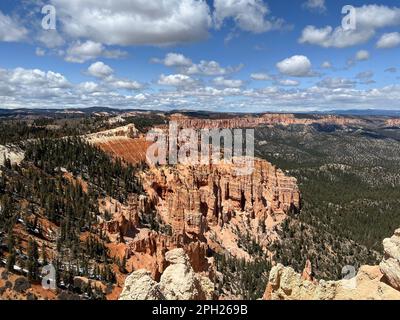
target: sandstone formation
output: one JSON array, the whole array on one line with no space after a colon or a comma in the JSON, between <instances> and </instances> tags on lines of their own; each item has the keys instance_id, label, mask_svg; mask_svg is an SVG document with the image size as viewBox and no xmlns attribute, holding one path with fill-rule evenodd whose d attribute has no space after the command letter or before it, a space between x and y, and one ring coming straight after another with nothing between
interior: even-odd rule
<instances>
[{"instance_id":1,"label":"sandstone formation","mask_svg":"<svg viewBox=\"0 0 400 320\"><path fill-rule=\"evenodd\" d=\"M317 124L356 125L361 123L360 119L332 115L314 116L306 118L307 117L298 118L293 114L272 114L274 113L263 114L259 116L245 116L222 119L203 119L190 117L179 113L171 115L170 120L177 122L180 127L185 128L205 129L228 128L255 128L262 125L286 125L301 124L306 125Z\"/></svg>"},{"instance_id":2,"label":"sandstone formation","mask_svg":"<svg viewBox=\"0 0 400 320\"><path fill-rule=\"evenodd\" d=\"M151 278L151 274L147 271L142 269L134 272L126 278L124 287L122 292L118 300L160 300L164 299L162 294L157 283Z\"/></svg>"},{"instance_id":3,"label":"sandstone formation","mask_svg":"<svg viewBox=\"0 0 400 320\"><path fill-rule=\"evenodd\" d=\"M112 129L94 133L92 134L85 135L85 137L89 142L96 143L101 142L105 139L118 138L126 137L124 138L134 138L138 136L138 131L135 127L134 124L127 124L129 125L119 127Z\"/></svg>"},{"instance_id":4,"label":"sandstone formation","mask_svg":"<svg viewBox=\"0 0 400 320\"><path fill-rule=\"evenodd\" d=\"M400 290L400 229L396 229L394 236L383 241L384 251L384 256L383 261L379 264L381 272L384 274L384 280L395 289Z\"/></svg>"},{"instance_id":5,"label":"sandstone formation","mask_svg":"<svg viewBox=\"0 0 400 320\"><path fill-rule=\"evenodd\" d=\"M128 260L129 264L133 264L134 268L145 268L150 271L154 279L158 280L168 265L165 255L167 251L180 247L183 248L189 259L190 264L195 272L201 272L210 273L211 269L208 261L206 257L208 247L206 242L192 241L190 239L174 236L170 236L145 229L141 229L134 239L128 240L125 246L126 248L124 254Z\"/></svg>"},{"instance_id":6,"label":"sandstone formation","mask_svg":"<svg viewBox=\"0 0 400 320\"><path fill-rule=\"evenodd\" d=\"M143 270L139 270L134 272L126 278L125 285L119 299L122 300L158 300L162 299L171 300L197 300L212 299L213 285L210 280L195 273L189 262L189 258L185 253L183 249L174 249L166 253L165 257L169 265L165 270L161 276L159 284L151 278L150 272Z\"/></svg>"},{"instance_id":7,"label":"sandstone formation","mask_svg":"<svg viewBox=\"0 0 400 320\"><path fill-rule=\"evenodd\" d=\"M9 159L12 165L13 164L20 164L20 163L24 158L24 151L20 148L16 146L11 145L3 146L5 145L0 145L0 166L4 165L4 161L5 159Z\"/></svg>"},{"instance_id":8,"label":"sandstone formation","mask_svg":"<svg viewBox=\"0 0 400 320\"><path fill-rule=\"evenodd\" d=\"M378 267L364 266L360 268L355 278L336 281L327 281L321 280L315 283L304 279L291 268L279 264L273 267L270 274L268 286L264 295L264 299L269 300L396 300L400 299L400 292L381 281L382 275Z\"/></svg>"},{"instance_id":9,"label":"sandstone formation","mask_svg":"<svg viewBox=\"0 0 400 320\"><path fill-rule=\"evenodd\" d=\"M140 173L139 178L143 185L145 193L123 205L113 199L101 199L101 208L104 216L111 214L111 219L101 219L100 226L112 242L108 246L112 255L120 261L126 261L126 270L130 272L142 269L147 270L154 281L161 281L164 274L169 275L166 252L179 248L185 251L192 271L212 278L215 273L212 258L208 257L210 252L228 253L236 257L248 260L253 259L240 242L246 237L258 243L267 254L267 245L277 238L275 227L285 219L289 211L297 212L300 208L300 195L296 179L288 176L281 170L264 160L254 159L254 168L246 175L240 175L237 169L243 164L233 163L225 163L195 166L182 164L171 166L152 166ZM115 157L119 157L131 163L143 162L149 142L144 143L144 137L133 138L128 137L125 130L116 130L88 139ZM199 278L197 282L212 288L207 278ZM125 279L122 275L118 280L118 284L122 284ZM167 293L170 299L176 293ZM177 268L183 268L183 264L178 264ZM235 126L241 123L230 123ZM250 122L243 126L249 127Z\"/></svg>"},{"instance_id":10,"label":"sandstone formation","mask_svg":"<svg viewBox=\"0 0 400 320\"><path fill-rule=\"evenodd\" d=\"M235 175L234 164L228 164L193 166L178 165L174 167L151 168L144 178L146 191L153 200L162 219L171 226L175 234L183 235L200 240L211 225L223 225L229 222L233 216L240 212L246 212L251 219L257 218L264 221L272 217L285 214L291 210L298 210L300 206L300 195L295 178L286 176L283 172L264 160L254 160L254 171L248 175Z\"/></svg>"},{"instance_id":11,"label":"sandstone formation","mask_svg":"<svg viewBox=\"0 0 400 320\"><path fill-rule=\"evenodd\" d=\"M386 120L386 123L385 124L390 127L396 127L400 126L400 119L398 118L394 118L392 119Z\"/></svg>"},{"instance_id":12,"label":"sandstone formation","mask_svg":"<svg viewBox=\"0 0 400 320\"><path fill-rule=\"evenodd\" d=\"M385 257L379 266L362 266L354 278L335 281L315 281L309 276L311 267L308 263L305 270L302 275L298 274L290 267L285 267L280 264L272 268L269 278L269 282L264 295L264 299L269 300L400 300L400 259L400 229L398 229L392 238L384 240Z\"/></svg>"}]
</instances>

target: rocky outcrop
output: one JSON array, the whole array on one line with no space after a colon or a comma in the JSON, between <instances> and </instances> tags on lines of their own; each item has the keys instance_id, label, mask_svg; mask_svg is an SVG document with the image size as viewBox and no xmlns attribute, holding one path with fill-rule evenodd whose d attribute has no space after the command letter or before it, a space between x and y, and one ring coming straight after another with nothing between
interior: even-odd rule
<instances>
[{"instance_id":1,"label":"rocky outcrop","mask_svg":"<svg viewBox=\"0 0 400 320\"><path fill-rule=\"evenodd\" d=\"M5 159L9 159L11 164L20 164L23 159L24 159L24 151L20 148L16 146L11 145L3 146L5 145L0 145L0 166L4 165L4 163Z\"/></svg>"},{"instance_id":2,"label":"rocky outcrop","mask_svg":"<svg viewBox=\"0 0 400 320\"><path fill-rule=\"evenodd\" d=\"M270 273L269 282L263 298L267 300L396 300L400 299L400 292L381 281L383 275L377 266L364 266L360 268L355 278L336 281L327 281L321 280L317 282L312 282L303 278L291 268L279 264L273 268Z\"/></svg>"},{"instance_id":3,"label":"rocky outcrop","mask_svg":"<svg viewBox=\"0 0 400 320\"><path fill-rule=\"evenodd\" d=\"M211 299L213 294L213 283L207 278L195 273L189 262L189 258L183 249L174 249L166 253L165 257L169 265L165 270L161 276L159 284L151 278L150 272L143 270L139 270L134 272L126 278L125 285L123 290L120 296L120 300L158 300L162 299L171 300L200 300Z\"/></svg>"},{"instance_id":4,"label":"rocky outcrop","mask_svg":"<svg viewBox=\"0 0 400 320\"><path fill-rule=\"evenodd\" d=\"M175 234L185 235L192 238L201 238L210 225L222 225L229 222L234 215L240 212L246 212L250 217L265 220L269 217L286 213L292 209L297 211L300 207L300 195L295 178L286 176L283 172L264 160L254 160L254 171L248 175L235 175L234 164L226 164L195 166L178 165L175 167L151 168L144 178L146 191L152 198L159 214L166 223L171 225Z\"/></svg>"},{"instance_id":5,"label":"rocky outcrop","mask_svg":"<svg viewBox=\"0 0 400 320\"><path fill-rule=\"evenodd\" d=\"M88 142L97 144L98 143L102 143L102 142L114 139L129 138L136 138L138 135L138 131L135 127L134 124L127 124L129 125L119 127L112 129L85 135L84 137Z\"/></svg>"},{"instance_id":6,"label":"rocky outcrop","mask_svg":"<svg viewBox=\"0 0 400 320\"><path fill-rule=\"evenodd\" d=\"M192 267L190 266L188 257L184 253L183 249L176 249L166 253L166 260L171 264L163 273L160 280L160 288L167 300L193 300L199 297L200 293L198 289L198 282Z\"/></svg>"},{"instance_id":7,"label":"rocky outcrop","mask_svg":"<svg viewBox=\"0 0 400 320\"><path fill-rule=\"evenodd\" d=\"M122 292L118 300L160 300L165 299L161 292L157 283L151 277L150 271L143 270L139 270L134 272L126 278L124 287Z\"/></svg>"},{"instance_id":8,"label":"rocky outcrop","mask_svg":"<svg viewBox=\"0 0 400 320\"><path fill-rule=\"evenodd\" d=\"M165 255L167 251L175 249L179 247L183 248L189 259L190 264L195 272L210 272L210 266L206 257L208 247L206 242L192 241L191 239L177 236L174 235L170 236L147 230L140 230L140 233L131 241L127 243L126 258L137 257L139 267L144 267L150 271L154 279L158 280L168 265ZM152 257L150 263L145 265L139 263L141 262L146 261L143 256Z\"/></svg>"},{"instance_id":9,"label":"rocky outcrop","mask_svg":"<svg viewBox=\"0 0 400 320\"><path fill-rule=\"evenodd\" d=\"M207 129L234 128L255 128L262 125L286 125L301 124L305 125L318 124L351 125L355 125L363 122L359 119L332 115L323 115L325 116L316 115L308 117L297 117L292 114L277 114L269 113L267 114L263 114L259 116L239 116L221 119L209 119L195 118L180 114L172 114L169 120L177 122L180 127L184 128Z\"/></svg>"},{"instance_id":10,"label":"rocky outcrop","mask_svg":"<svg viewBox=\"0 0 400 320\"><path fill-rule=\"evenodd\" d=\"M355 277L336 281L312 280L311 264L307 264L305 270L302 275L298 274L290 267L284 267L281 263L271 269L269 280L263 299L270 300L400 300L400 229L398 229L392 238L386 239L383 241L385 256L380 266L362 266L359 270Z\"/></svg>"},{"instance_id":11,"label":"rocky outcrop","mask_svg":"<svg viewBox=\"0 0 400 320\"><path fill-rule=\"evenodd\" d=\"M384 240L383 242L384 250L384 256L383 260L380 264L380 269L384 276L384 281L394 288L400 291L400 229L397 229L392 237Z\"/></svg>"},{"instance_id":12,"label":"rocky outcrop","mask_svg":"<svg viewBox=\"0 0 400 320\"><path fill-rule=\"evenodd\" d=\"M399 127L400 125L400 119L398 118L392 118L394 119L390 119L386 120L385 124L390 127Z\"/></svg>"}]
</instances>

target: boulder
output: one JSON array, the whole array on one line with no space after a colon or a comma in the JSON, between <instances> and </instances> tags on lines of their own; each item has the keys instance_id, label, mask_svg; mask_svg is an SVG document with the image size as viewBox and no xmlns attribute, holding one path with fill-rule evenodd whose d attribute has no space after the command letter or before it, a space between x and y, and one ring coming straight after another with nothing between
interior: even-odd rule
<instances>
[{"instance_id":1,"label":"boulder","mask_svg":"<svg viewBox=\"0 0 400 320\"><path fill-rule=\"evenodd\" d=\"M392 237L388 238L383 241L384 251L384 257L380 265L380 269L384 276L384 281L395 289L400 290L400 229L397 229Z\"/></svg>"},{"instance_id":2,"label":"boulder","mask_svg":"<svg viewBox=\"0 0 400 320\"><path fill-rule=\"evenodd\" d=\"M126 278L124 287L122 292L118 300L162 300L163 296L159 289L158 283L154 281L151 277L151 273L147 271L142 269L134 272Z\"/></svg>"},{"instance_id":3,"label":"boulder","mask_svg":"<svg viewBox=\"0 0 400 320\"><path fill-rule=\"evenodd\" d=\"M210 279L195 273L184 250L181 248L168 251L164 256L169 265L162 274L159 283L153 280L149 271L143 270L136 271L127 277L124 287L119 299L122 300L160 300L164 299L169 300L205 300L213 298L214 286Z\"/></svg>"}]
</instances>

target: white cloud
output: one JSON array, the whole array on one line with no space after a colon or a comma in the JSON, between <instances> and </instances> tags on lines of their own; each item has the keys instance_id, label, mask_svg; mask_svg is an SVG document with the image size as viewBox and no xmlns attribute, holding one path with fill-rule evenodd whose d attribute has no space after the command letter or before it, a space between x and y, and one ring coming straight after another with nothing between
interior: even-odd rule
<instances>
[{"instance_id":1,"label":"white cloud","mask_svg":"<svg viewBox=\"0 0 400 320\"><path fill-rule=\"evenodd\" d=\"M278 62L276 66L281 73L290 76L299 77L310 76L311 74L311 68L312 66L310 61L306 56L300 55L296 55L279 62Z\"/></svg>"},{"instance_id":2,"label":"white cloud","mask_svg":"<svg viewBox=\"0 0 400 320\"><path fill-rule=\"evenodd\" d=\"M44 56L46 52L41 48L36 48L35 50L35 54L38 56Z\"/></svg>"},{"instance_id":3,"label":"white cloud","mask_svg":"<svg viewBox=\"0 0 400 320\"><path fill-rule=\"evenodd\" d=\"M214 5L215 9L214 14L214 20L217 28L221 27L226 19L233 19L237 27L244 31L247 31L255 33L260 33L275 29L280 29L283 25L283 21L280 19L267 18L270 12L270 11L266 3L261 0L214 0Z\"/></svg>"},{"instance_id":4,"label":"white cloud","mask_svg":"<svg viewBox=\"0 0 400 320\"><path fill-rule=\"evenodd\" d=\"M225 75L239 71L244 65L240 65L235 67L222 67L218 62L214 61L201 60L198 64L193 63L191 59L181 54L175 53L169 53L162 59L154 58L150 61L154 63L159 63L163 64L168 67L172 67L176 68L182 74L190 75L213 76L220 76Z\"/></svg>"},{"instance_id":5,"label":"white cloud","mask_svg":"<svg viewBox=\"0 0 400 320\"><path fill-rule=\"evenodd\" d=\"M151 93L139 92L132 94L124 94L118 91L112 91L113 87L106 82L99 84L91 82L72 84L62 75L53 71L34 70L18 68L10 70L0 69L0 104L6 108L19 108L24 107L39 108L65 108L110 105L121 108L139 108L147 110L167 110L181 108L196 110L240 111L244 109L249 112L277 111L299 111L332 110L337 106L344 109L390 108L395 109L400 109L400 85L389 85L381 88L365 89L355 89L355 82L349 79L327 80L318 85L307 88L288 88L273 86L260 89L253 89L205 86L178 86L176 90L163 90Z\"/></svg>"},{"instance_id":6,"label":"white cloud","mask_svg":"<svg viewBox=\"0 0 400 320\"><path fill-rule=\"evenodd\" d=\"M93 76L97 78L105 78L110 76L113 74L114 70L109 66L100 61L99 61L90 65L88 69L88 73Z\"/></svg>"},{"instance_id":7,"label":"white cloud","mask_svg":"<svg viewBox=\"0 0 400 320\"><path fill-rule=\"evenodd\" d=\"M345 30L341 27L334 28L330 26L320 28L310 25L303 29L299 42L322 46L327 48L330 47L343 48L358 45L366 42L372 38L376 34L376 30L382 28L393 26L400 25L400 8L394 7L391 8L383 5L364 5L364 6L356 8L356 30Z\"/></svg>"},{"instance_id":8,"label":"white cloud","mask_svg":"<svg viewBox=\"0 0 400 320\"><path fill-rule=\"evenodd\" d=\"M19 25L17 21L13 20L10 16L4 15L0 10L0 41L11 42L16 42L24 40L27 37L28 33L27 29L22 26Z\"/></svg>"},{"instance_id":9,"label":"white cloud","mask_svg":"<svg viewBox=\"0 0 400 320\"><path fill-rule=\"evenodd\" d=\"M137 90L142 88L143 86L142 84L136 81L127 80L121 79L111 79L111 81L109 81L110 85L118 89L133 90Z\"/></svg>"},{"instance_id":10,"label":"white cloud","mask_svg":"<svg viewBox=\"0 0 400 320\"><path fill-rule=\"evenodd\" d=\"M70 84L66 78L62 74L51 71L46 72L38 69L31 69L17 68L9 73L9 83L14 84L32 86L40 86L45 85L49 88L65 88L70 86Z\"/></svg>"},{"instance_id":11,"label":"white cloud","mask_svg":"<svg viewBox=\"0 0 400 320\"><path fill-rule=\"evenodd\" d=\"M87 93L92 93L101 91L100 88L99 84L95 83L96 82L92 82L88 81L90 82L84 82L79 84L78 87L78 88Z\"/></svg>"},{"instance_id":12,"label":"white cloud","mask_svg":"<svg viewBox=\"0 0 400 320\"><path fill-rule=\"evenodd\" d=\"M40 30L36 36L36 40L43 45L48 48L57 48L62 46L66 43L65 42L64 38L61 36L57 30Z\"/></svg>"},{"instance_id":13,"label":"white cloud","mask_svg":"<svg viewBox=\"0 0 400 320\"><path fill-rule=\"evenodd\" d=\"M164 65L170 67L185 67L190 66L193 64L191 60L190 59L185 57L184 55L175 53L168 53L163 61Z\"/></svg>"},{"instance_id":14,"label":"white cloud","mask_svg":"<svg viewBox=\"0 0 400 320\"><path fill-rule=\"evenodd\" d=\"M195 84L195 80L188 76L183 74L174 74L166 76L167 75L161 74L157 84L168 86L182 87L186 86L190 86L194 84Z\"/></svg>"},{"instance_id":15,"label":"white cloud","mask_svg":"<svg viewBox=\"0 0 400 320\"><path fill-rule=\"evenodd\" d=\"M400 33L398 32L394 32L390 33L386 33L381 36L376 45L377 48L392 48L396 47L400 45Z\"/></svg>"},{"instance_id":16,"label":"white cloud","mask_svg":"<svg viewBox=\"0 0 400 320\"><path fill-rule=\"evenodd\" d=\"M301 83L299 81L290 79L282 79L284 80L280 80L276 83L282 86L297 86Z\"/></svg>"},{"instance_id":17,"label":"white cloud","mask_svg":"<svg viewBox=\"0 0 400 320\"><path fill-rule=\"evenodd\" d=\"M356 78L361 79L363 80L372 78L374 75L375 74L371 71L363 71L365 72L361 72L356 75Z\"/></svg>"},{"instance_id":18,"label":"white cloud","mask_svg":"<svg viewBox=\"0 0 400 320\"><path fill-rule=\"evenodd\" d=\"M119 58L127 55L127 53L120 50L106 50L104 46L100 43L94 42L89 40L83 43L79 41L72 44L67 50L65 58L66 61L71 62L81 63L101 57L101 56L109 58Z\"/></svg>"},{"instance_id":19,"label":"white cloud","mask_svg":"<svg viewBox=\"0 0 400 320\"><path fill-rule=\"evenodd\" d=\"M349 79L343 78L336 78L328 77L318 82L317 85L319 87L327 88L331 89L346 88L352 88L355 86L355 82Z\"/></svg>"},{"instance_id":20,"label":"white cloud","mask_svg":"<svg viewBox=\"0 0 400 320\"><path fill-rule=\"evenodd\" d=\"M86 82L75 84L69 82L62 74L52 71L45 71L38 69L31 69L17 68L9 70L0 69L0 103L7 108L27 107L36 108L54 108L83 107L103 105L117 105L126 107L132 104L132 99L127 95L123 95L111 89L115 88L119 83L106 82L101 85L95 82Z\"/></svg>"},{"instance_id":21,"label":"white cloud","mask_svg":"<svg viewBox=\"0 0 400 320\"><path fill-rule=\"evenodd\" d=\"M201 60L199 64L194 64L191 66L184 70L184 72L191 75L196 75L194 74L201 75L210 76L225 75L239 71L243 66L244 65L240 65L236 67L221 67L219 63L215 61L211 61Z\"/></svg>"},{"instance_id":22,"label":"white cloud","mask_svg":"<svg viewBox=\"0 0 400 320\"><path fill-rule=\"evenodd\" d=\"M356 79L358 79L360 84L373 84L377 82L374 80L373 79L374 73L371 71L363 71L365 72L361 72L356 75Z\"/></svg>"},{"instance_id":23,"label":"white cloud","mask_svg":"<svg viewBox=\"0 0 400 320\"><path fill-rule=\"evenodd\" d=\"M369 60L370 56L369 52L365 50L361 50L357 52L355 58L358 61L364 61Z\"/></svg>"},{"instance_id":24,"label":"white cloud","mask_svg":"<svg viewBox=\"0 0 400 320\"><path fill-rule=\"evenodd\" d=\"M213 81L215 85L223 87L233 88L237 88L242 87L244 83L243 82L242 80L227 79L223 77L218 77L213 80Z\"/></svg>"},{"instance_id":25,"label":"white cloud","mask_svg":"<svg viewBox=\"0 0 400 320\"><path fill-rule=\"evenodd\" d=\"M332 65L330 61L324 61L321 66L321 67L325 69L329 69L332 68Z\"/></svg>"},{"instance_id":26,"label":"white cloud","mask_svg":"<svg viewBox=\"0 0 400 320\"><path fill-rule=\"evenodd\" d=\"M312 11L324 12L327 10L325 2L325 0L308 0L302 5L306 8Z\"/></svg>"},{"instance_id":27,"label":"white cloud","mask_svg":"<svg viewBox=\"0 0 400 320\"><path fill-rule=\"evenodd\" d=\"M396 7L390 7L383 5L375 5L365 5L361 7L356 8L357 24L357 28L374 29L383 28L393 26L400 25L400 8Z\"/></svg>"},{"instance_id":28,"label":"white cloud","mask_svg":"<svg viewBox=\"0 0 400 320\"><path fill-rule=\"evenodd\" d=\"M114 76L114 70L109 66L100 61L99 61L90 65L87 71L88 74L102 80L104 86L109 86L115 89L132 90L137 90L142 88L143 86L141 83L133 80L123 79L118 78Z\"/></svg>"},{"instance_id":29,"label":"white cloud","mask_svg":"<svg viewBox=\"0 0 400 320\"><path fill-rule=\"evenodd\" d=\"M70 46L67 50L67 54L65 58L66 61L83 63L84 62L95 58L101 55L104 49L103 45L100 43L89 41L82 43L79 41Z\"/></svg>"},{"instance_id":30,"label":"white cloud","mask_svg":"<svg viewBox=\"0 0 400 320\"><path fill-rule=\"evenodd\" d=\"M331 47L342 48L353 46L357 44L365 43L367 41L374 35L374 31L369 29L344 30L342 27L338 27L334 30L331 26L327 26L323 28L317 28L314 26L307 26L302 32L299 42L303 44L306 43L310 44L317 45L327 48Z\"/></svg>"},{"instance_id":31,"label":"white cloud","mask_svg":"<svg viewBox=\"0 0 400 320\"><path fill-rule=\"evenodd\" d=\"M211 18L208 5L205 0L171 0L147 1L141 0L109 1L103 2L91 0L51 0L57 9L57 15L60 20L63 30L72 38L85 38L97 42L110 45L165 45L189 42L205 39L208 35L208 29L211 25Z\"/></svg>"},{"instance_id":32,"label":"white cloud","mask_svg":"<svg viewBox=\"0 0 400 320\"><path fill-rule=\"evenodd\" d=\"M252 73L251 76L250 76L252 80L261 81L265 81L272 80L272 77L265 73Z\"/></svg>"}]
</instances>

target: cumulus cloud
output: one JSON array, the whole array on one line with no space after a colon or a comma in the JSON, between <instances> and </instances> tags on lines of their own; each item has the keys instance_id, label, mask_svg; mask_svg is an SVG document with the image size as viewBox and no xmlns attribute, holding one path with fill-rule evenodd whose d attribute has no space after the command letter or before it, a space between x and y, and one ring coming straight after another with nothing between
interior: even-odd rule
<instances>
[{"instance_id":1,"label":"cumulus cloud","mask_svg":"<svg viewBox=\"0 0 400 320\"><path fill-rule=\"evenodd\" d=\"M229 67L222 67L218 62L214 61L201 60L198 64L192 62L192 60L181 54L175 53L169 53L162 59L154 58L150 61L154 63L159 63L163 64L168 67L172 67L176 68L182 74L190 75L213 76L220 76L225 75L239 71L244 65L239 65L235 67L227 66Z\"/></svg>"},{"instance_id":2,"label":"cumulus cloud","mask_svg":"<svg viewBox=\"0 0 400 320\"><path fill-rule=\"evenodd\" d=\"M0 10L0 41L11 42L16 42L24 40L27 36L28 34L28 30L16 21L10 17L6 15L4 15Z\"/></svg>"},{"instance_id":3,"label":"cumulus cloud","mask_svg":"<svg viewBox=\"0 0 400 320\"><path fill-rule=\"evenodd\" d=\"M392 48L396 47L400 45L400 33L398 32L394 32L390 33L387 33L383 34L376 44L376 47L379 48L383 48L387 49L388 48Z\"/></svg>"},{"instance_id":4,"label":"cumulus cloud","mask_svg":"<svg viewBox=\"0 0 400 320\"><path fill-rule=\"evenodd\" d=\"M112 90L117 88L118 83L114 88L113 83L105 82L101 84L91 81L74 84L68 81L66 77L58 72L50 71L45 71L38 69L31 69L18 68L8 70L0 68L0 103L7 108L24 108L28 107L35 108L54 108L83 107L103 105L110 105L129 106L133 100L129 95L124 95Z\"/></svg>"},{"instance_id":5,"label":"cumulus cloud","mask_svg":"<svg viewBox=\"0 0 400 320\"><path fill-rule=\"evenodd\" d=\"M334 28L332 26L328 26L320 28L310 25L303 29L299 42L322 46L327 48L331 47L342 48L353 46L364 43L371 39L376 34L376 30L379 29L392 26L400 25L400 8L394 7L389 7L382 5L364 5L364 6L356 8L356 30L344 30L341 26Z\"/></svg>"},{"instance_id":6,"label":"cumulus cloud","mask_svg":"<svg viewBox=\"0 0 400 320\"><path fill-rule=\"evenodd\" d=\"M311 11L324 12L327 10L325 2L325 0L307 0L304 4L303 2L303 7L310 10Z\"/></svg>"},{"instance_id":7,"label":"cumulus cloud","mask_svg":"<svg viewBox=\"0 0 400 320\"><path fill-rule=\"evenodd\" d=\"M90 93L98 92L102 91L99 84L94 82L88 81L86 82L81 83L77 86L78 88L79 89L83 91L81 92Z\"/></svg>"},{"instance_id":8,"label":"cumulus cloud","mask_svg":"<svg viewBox=\"0 0 400 320\"><path fill-rule=\"evenodd\" d=\"M324 61L321 66L321 67L325 69L329 69L332 68L332 65L330 61Z\"/></svg>"},{"instance_id":9,"label":"cumulus cloud","mask_svg":"<svg viewBox=\"0 0 400 320\"><path fill-rule=\"evenodd\" d=\"M44 50L41 48L36 48L35 50L35 54L38 56L44 56L46 54L45 50Z\"/></svg>"},{"instance_id":10,"label":"cumulus cloud","mask_svg":"<svg viewBox=\"0 0 400 320\"><path fill-rule=\"evenodd\" d=\"M243 86L244 84L242 80L232 79L227 79L223 77L216 77L213 81L215 85L223 87L234 88L238 88Z\"/></svg>"},{"instance_id":11,"label":"cumulus cloud","mask_svg":"<svg viewBox=\"0 0 400 320\"><path fill-rule=\"evenodd\" d=\"M161 60L159 59L153 59L153 62L157 63L161 63L168 67L188 67L193 65L193 62L188 58L181 54L175 53L168 53L165 58Z\"/></svg>"},{"instance_id":12,"label":"cumulus cloud","mask_svg":"<svg viewBox=\"0 0 400 320\"><path fill-rule=\"evenodd\" d=\"M51 0L57 9L58 17L65 33L74 38L85 38L97 42L110 45L165 45L197 41L207 37L211 21L210 10L205 0L172 0L146 1L141 0L119 1L110 1L102 2L90 0Z\"/></svg>"},{"instance_id":13,"label":"cumulus cloud","mask_svg":"<svg viewBox=\"0 0 400 320\"><path fill-rule=\"evenodd\" d=\"M94 42L89 40L85 42L78 41L70 45L70 46L67 50L65 58L66 61L71 62L81 63L101 57L114 58L120 58L126 56L127 54L126 52L119 50L106 50L104 46L100 43Z\"/></svg>"},{"instance_id":14,"label":"cumulus cloud","mask_svg":"<svg viewBox=\"0 0 400 320\"><path fill-rule=\"evenodd\" d=\"M123 79L114 76L114 70L109 66L100 61L97 61L89 66L87 73L90 75L103 81L103 85L112 87L116 89L133 90L137 90L142 88L143 86L141 83L133 80Z\"/></svg>"},{"instance_id":15,"label":"cumulus cloud","mask_svg":"<svg viewBox=\"0 0 400 320\"><path fill-rule=\"evenodd\" d=\"M355 58L358 61L364 61L369 60L370 56L369 52L365 50L361 50L356 53Z\"/></svg>"},{"instance_id":16,"label":"cumulus cloud","mask_svg":"<svg viewBox=\"0 0 400 320\"><path fill-rule=\"evenodd\" d=\"M118 89L133 90L137 90L142 88L143 86L142 84L136 81L129 80L123 79L117 79L111 78L113 79L109 79L108 82L111 86Z\"/></svg>"},{"instance_id":17,"label":"cumulus cloud","mask_svg":"<svg viewBox=\"0 0 400 320\"><path fill-rule=\"evenodd\" d=\"M312 66L310 61L306 56L300 55L296 55L289 58L283 60L277 63L277 67L280 72L281 73L285 75L296 77L303 77L312 75L311 68Z\"/></svg>"},{"instance_id":18,"label":"cumulus cloud","mask_svg":"<svg viewBox=\"0 0 400 320\"><path fill-rule=\"evenodd\" d=\"M217 28L220 28L226 19L233 19L237 27L244 31L247 31L255 33L260 33L275 29L282 28L284 22L280 19L266 17L271 13L266 3L261 0L214 0L214 21Z\"/></svg>"},{"instance_id":19,"label":"cumulus cloud","mask_svg":"<svg viewBox=\"0 0 400 320\"><path fill-rule=\"evenodd\" d=\"M372 79L374 75L375 74L371 71L363 71L365 72L361 72L356 75L356 79L358 79L361 84L371 84L375 83L375 80Z\"/></svg>"},{"instance_id":20,"label":"cumulus cloud","mask_svg":"<svg viewBox=\"0 0 400 320\"><path fill-rule=\"evenodd\" d=\"M57 30L39 30L36 36L36 40L42 45L43 45L47 48L51 48L51 49L60 47L64 45L66 43L64 39Z\"/></svg>"},{"instance_id":21,"label":"cumulus cloud","mask_svg":"<svg viewBox=\"0 0 400 320\"><path fill-rule=\"evenodd\" d=\"M317 85L307 88L297 88L297 89L273 86L260 89L247 89L243 87L230 88L221 86L217 87L201 85L178 87L174 90L164 90L152 93L138 92L132 95L111 90L107 83L86 82L75 84L70 83L63 75L53 71L19 68L10 70L0 69L0 104L7 108L29 107L56 108L86 107L100 105L110 105L121 108L140 108L148 110L167 110L179 108L198 110L241 111L244 107L247 111L261 112L267 110L298 111L331 110L336 104L343 108L360 109L385 107L390 106L395 109L400 108L400 85L391 85L379 88L367 89L356 89L353 81L348 79L334 80L326 80Z\"/></svg>"},{"instance_id":22,"label":"cumulus cloud","mask_svg":"<svg viewBox=\"0 0 400 320\"><path fill-rule=\"evenodd\" d=\"M88 74L89 74L97 78L105 78L111 76L114 72L114 70L109 66L100 61L97 61L89 66L88 70Z\"/></svg>"},{"instance_id":23,"label":"cumulus cloud","mask_svg":"<svg viewBox=\"0 0 400 320\"><path fill-rule=\"evenodd\" d=\"M31 69L17 68L10 72L9 73L9 82L12 84L24 85L28 86L31 85L34 87L45 85L49 88L66 88L70 86L70 84L66 78L62 74L51 71L46 72L38 69Z\"/></svg>"},{"instance_id":24,"label":"cumulus cloud","mask_svg":"<svg viewBox=\"0 0 400 320\"><path fill-rule=\"evenodd\" d=\"M318 45L327 48L331 47L342 48L353 46L357 44L365 43L375 34L373 30L368 29L344 30L341 26L334 29L330 26L327 26L323 28L318 28L314 26L307 26L302 32L302 34L298 42L303 44L307 43L309 44Z\"/></svg>"},{"instance_id":25,"label":"cumulus cloud","mask_svg":"<svg viewBox=\"0 0 400 320\"><path fill-rule=\"evenodd\" d=\"M183 74L179 74L165 75L163 74L159 76L158 84L168 86L180 87L191 86L195 84L195 80L193 79L189 76Z\"/></svg>"},{"instance_id":26,"label":"cumulus cloud","mask_svg":"<svg viewBox=\"0 0 400 320\"><path fill-rule=\"evenodd\" d=\"M273 78L269 75L265 73L252 73L251 76L250 76L252 80L261 81L267 81L272 79Z\"/></svg>"},{"instance_id":27,"label":"cumulus cloud","mask_svg":"<svg viewBox=\"0 0 400 320\"><path fill-rule=\"evenodd\" d=\"M215 61L211 61L201 60L199 64L194 64L183 71L188 74L195 75L195 74L200 75L210 76L225 75L233 73L239 71L243 66L244 65L240 65L235 67L228 66L230 67L221 67L219 63Z\"/></svg>"},{"instance_id":28,"label":"cumulus cloud","mask_svg":"<svg viewBox=\"0 0 400 320\"><path fill-rule=\"evenodd\" d=\"M328 77L318 82L317 85L319 87L332 89L345 88L352 88L355 86L355 82L349 79L339 77L337 78Z\"/></svg>"},{"instance_id":29,"label":"cumulus cloud","mask_svg":"<svg viewBox=\"0 0 400 320\"><path fill-rule=\"evenodd\" d=\"M301 83L299 81L290 79L281 79L283 80L278 80L277 83L278 84L282 86L297 86Z\"/></svg>"}]
</instances>

